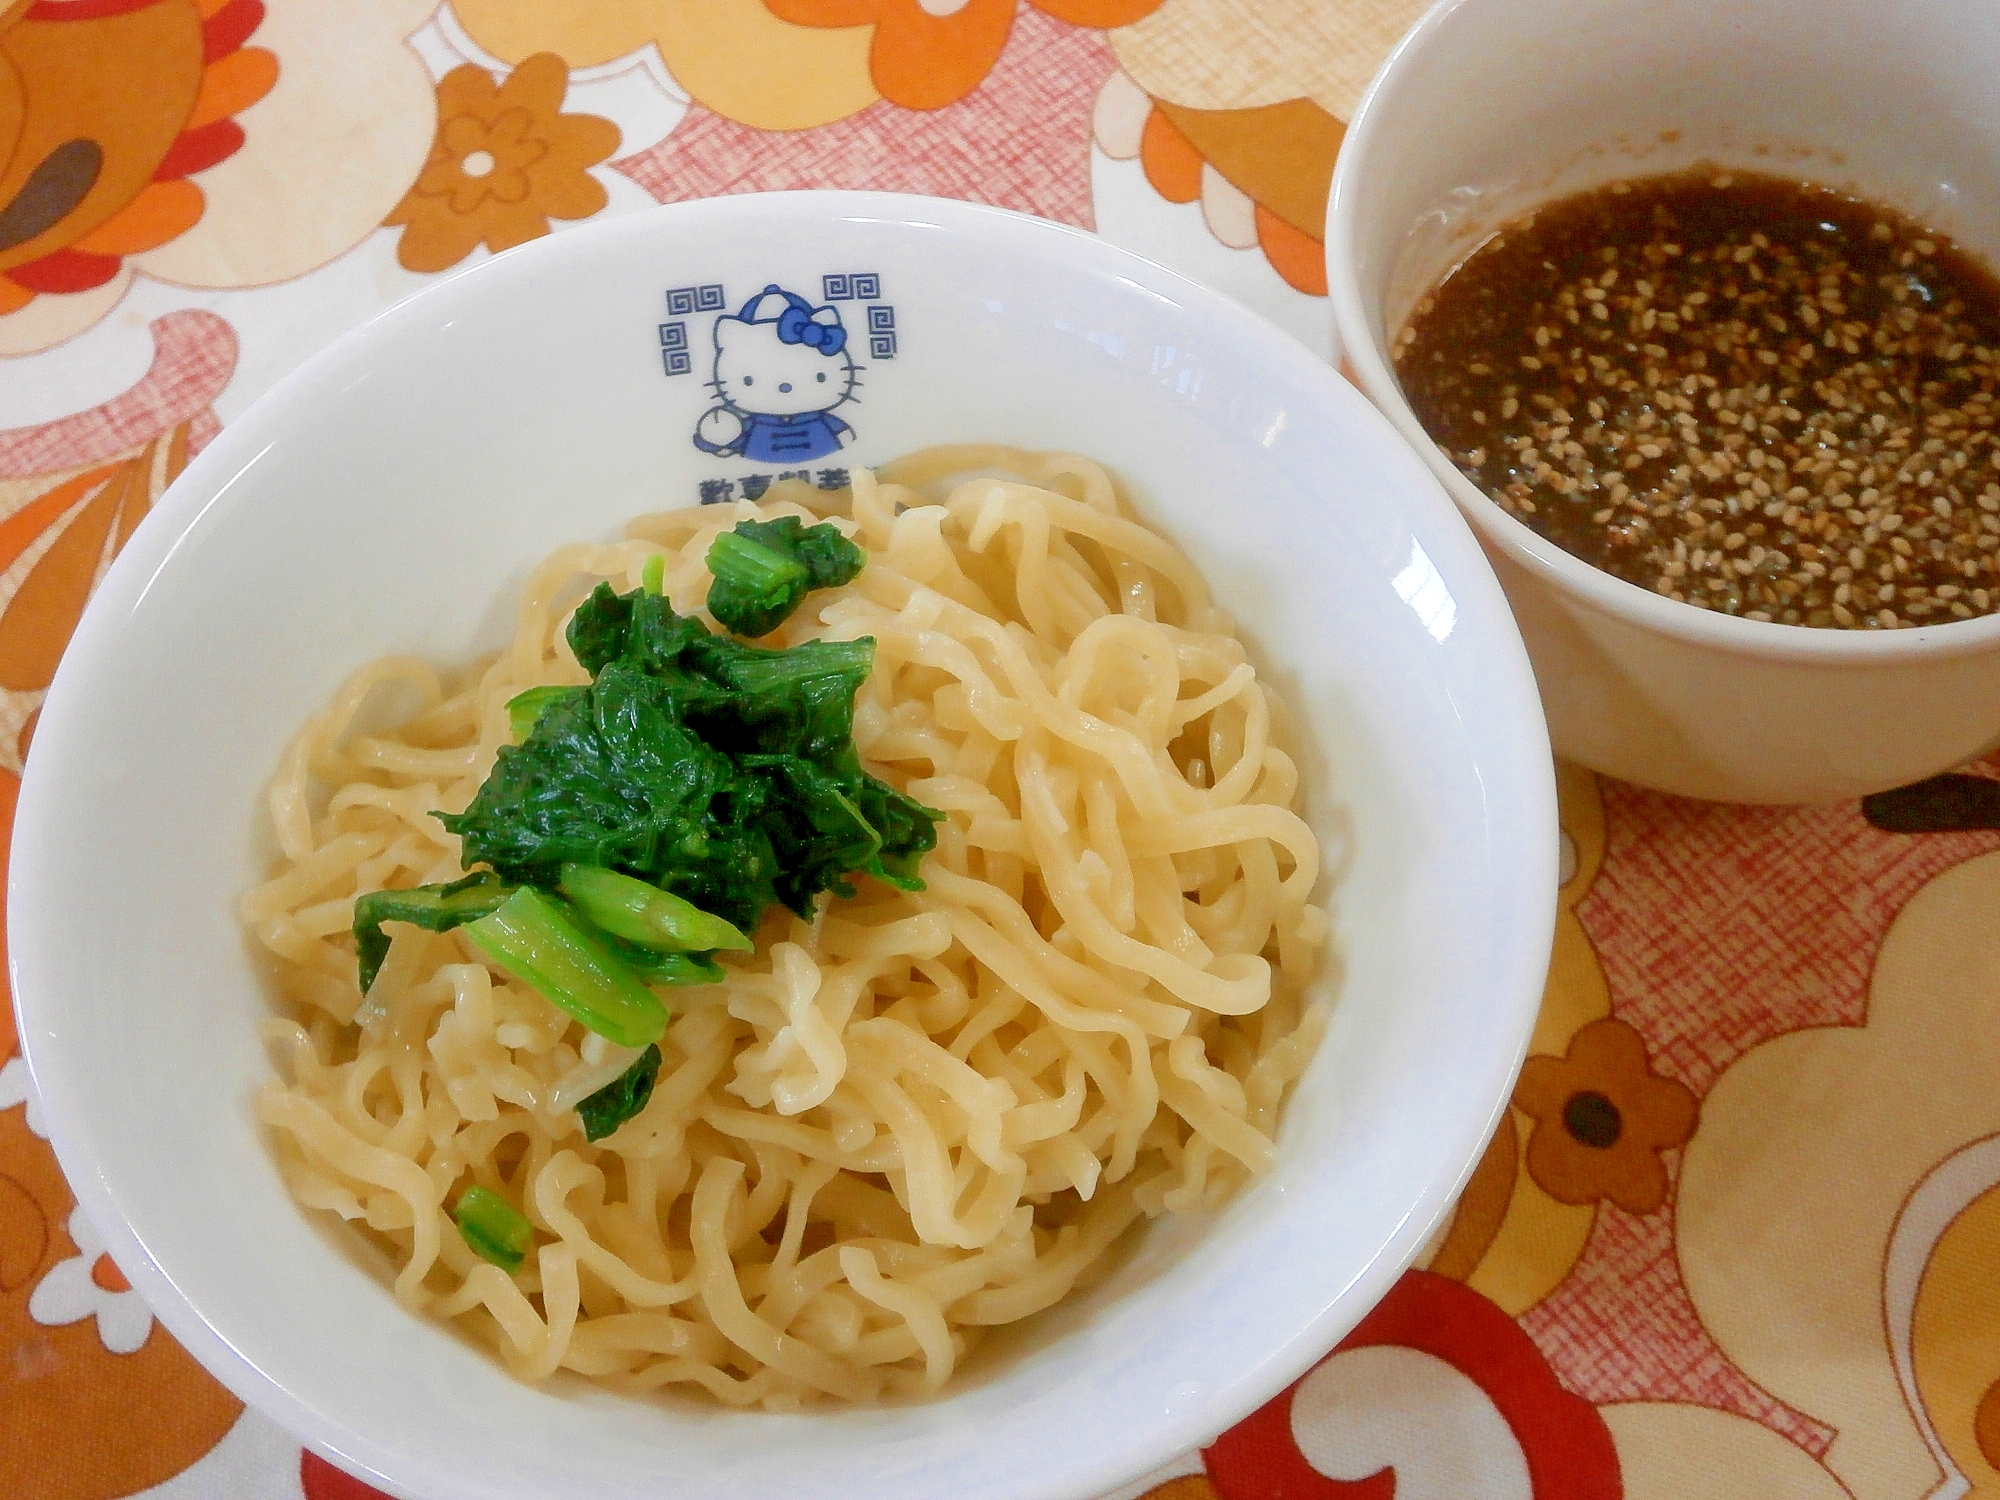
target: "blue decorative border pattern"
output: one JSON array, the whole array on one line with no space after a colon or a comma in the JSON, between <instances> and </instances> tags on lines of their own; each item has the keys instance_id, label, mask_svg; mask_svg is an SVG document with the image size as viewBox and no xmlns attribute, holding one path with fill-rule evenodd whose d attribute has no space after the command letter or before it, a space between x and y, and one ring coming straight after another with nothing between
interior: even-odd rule
<instances>
[{"instance_id":1,"label":"blue decorative border pattern","mask_svg":"<svg viewBox=\"0 0 2000 1500\"><path fill-rule=\"evenodd\" d=\"M660 324L658 330L665 374L670 377L689 373L693 369L685 321L673 321Z\"/></svg>"},{"instance_id":2,"label":"blue decorative border pattern","mask_svg":"<svg viewBox=\"0 0 2000 1500\"><path fill-rule=\"evenodd\" d=\"M893 359L897 352L896 320L893 306L880 304L867 307L867 324L869 332L869 349L871 357L877 360Z\"/></svg>"},{"instance_id":3,"label":"blue decorative border pattern","mask_svg":"<svg viewBox=\"0 0 2000 1500\"><path fill-rule=\"evenodd\" d=\"M670 378L692 372L692 351L685 320L696 313L726 310L725 288L720 283L670 289L664 294L670 321L657 325L664 374Z\"/></svg>"},{"instance_id":4,"label":"blue decorative border pattern","mask_svg":"<svg viewBox=\"0 0 2000 1500\"><path fill-rule=\"evenodd\" d=\"M840 301L873 301L881 296L881 279L878 273L835 273L822 276L822 288L824 300L830 303Z\"/></svg>"},{"instance_id":5,"label":"blue decorative border pattern","mask_svg":"<svg viewBox=\"0 0 2000 1500\"><path fill-rule=\"evenodd\" d=\"M724 289L721 284L709 284L696 287L686 287L669 290L666 294L669 316L686 317L697 312L720 311L726 307Z\"/></svg>"}]
</instances>

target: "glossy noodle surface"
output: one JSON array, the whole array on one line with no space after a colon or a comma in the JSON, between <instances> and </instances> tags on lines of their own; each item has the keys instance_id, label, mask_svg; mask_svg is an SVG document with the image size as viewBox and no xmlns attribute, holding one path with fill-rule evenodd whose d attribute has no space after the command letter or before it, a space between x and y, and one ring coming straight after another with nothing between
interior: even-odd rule
<instances>
[{"instance_id":1,"label":"glossy noodle surface","mask_svg":"<svg viewBox=\"0 0 2000 1500\"><path fill-rule=\"evenodd\" d=\"M568 1369L623 1389L698 1388L727 1403L772 1408L936 1392L989 1328L1035 1314L1090 1278L1136 1218L1213 1206L1270 1163L1279 1107L1324 1030L1323 1007L1302 1001L1329 927L1312 896L1320 865L1272 698L1189 560L1130 516L1107 472L1075 456L966 448L928 450L856 479L850 500L787 483L750 502L645 516L616 544L565 547L532 573L511 645L457 688L407 657L363 668L298 736L269 795L282 868L242 900L243 921L275 958L285 1017L267 1023L281 1069L257 1099L295 1196L358 1225L395 1263L395 1295L413 1310L461 1323L525 1380ZM873 637L876 667L856 699L855 742L868 768L945 816L916 893L858 878L855 899L824 899L810 924L775 906L723 984L659 990L673 1012L656 1089L642 1113L590 1144L574 1105L621 1074L633 1058L480 960L463 935L396 926L388 960L364 1002L348 931L357 894L458 878L460 849L431 813L464 809L509 737L507 701L531 685L587 682L562 636L569 611L597 581L635 588L647 559L665 553L665 592L686 613L705 597L709 543L741 519L822 515L831 501L869 561L854 583L815 594L766 644ZM448 1210L475 1183L503 1195L533 1221L536 1243L513 1276L469 1249ZM419 710L388 732L355 728L363 703L390 684Z\"/></svg>"}]
</instances>

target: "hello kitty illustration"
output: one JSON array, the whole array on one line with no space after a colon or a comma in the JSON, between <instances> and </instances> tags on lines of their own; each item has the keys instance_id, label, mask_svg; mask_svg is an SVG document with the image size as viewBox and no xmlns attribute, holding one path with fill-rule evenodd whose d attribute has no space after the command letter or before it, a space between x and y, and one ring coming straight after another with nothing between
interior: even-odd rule
<instances>
[{"instance_id":1,"label":"hello kitty illustration","mask_svg":"<svg viewBox=\"0 0 2000 1500\"><path fill-rule=\"evenodd\" d=\"M831 411L854 398L859 368L847 353L847 332L833 306L813 307L807 300L772 283L745 303L738 314L718 316L714 325L715 356L711 386L720 401L699 419L692 441L703 452L771 463L808 461L833 452L853 440L852 428Z\"/></svg>"}]
</instances>

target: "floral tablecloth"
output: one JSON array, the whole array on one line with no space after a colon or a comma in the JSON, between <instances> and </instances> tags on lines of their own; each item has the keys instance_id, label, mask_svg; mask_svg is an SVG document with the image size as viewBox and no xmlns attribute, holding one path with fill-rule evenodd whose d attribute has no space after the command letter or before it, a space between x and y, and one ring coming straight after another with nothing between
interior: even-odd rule
<instances>
[{"instance_id":1,"label":"floral tablecloth","mask_svg":"<svg viewBox=\"0 0 2000 1500\"><path fill-rule=\"evenodd\" d=\"M94 582L187 458L302 358L351 325L461 266L580 221L668 200L787 186L868 187L976 198L1088 227L1224 289L1332 357L1318 233L1343 125L1372 69L1419 9L1411 0L167 0L0 0L0 819L10 815L42 695ZM1554 967L1514 1106L1450 1222L1384 1303L1310 1375L1215 1443L1117 1491L1117 1500L1716 1498L1893 1500L2000 1492L2000 767L1985 765L1898 802L1802 811L1708 807L1561 770L1565 859ZM83 1220L45 1142L7 1008L0 1006L0 1490L31 1500L360 1500L375 1493L323 1463L214 1384L156 1324Z\"/></svg>"}]
</instances>

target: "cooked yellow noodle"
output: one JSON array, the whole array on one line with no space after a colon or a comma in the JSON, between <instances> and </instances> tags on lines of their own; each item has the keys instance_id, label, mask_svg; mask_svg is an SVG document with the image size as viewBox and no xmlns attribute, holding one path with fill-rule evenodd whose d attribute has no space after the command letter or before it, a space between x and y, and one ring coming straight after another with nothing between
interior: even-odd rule
<instances>
[{"instance_id":1,"label":"cooked yellow noodle","mask_svg":"<svg viewBox=\"0 0 2000 1500\"><path fill-rule=\"evenodd\" d=\"M1301 1000L1329 926L1311 900L1320 852L1296 809L1297 770L1274 740L1273 702L1189 561L1128 515L1108 473L1072 455L932 449L856 479L846 524L870 555L854 584L813 596L771 643L873 636L877 666L856 700L855 743L877 773L947 815L919 893L869 883L807 922L776 909L725 984L665 992L675 1012L650 1104L609 1138L588 1144L573 1105L624 1071L632 1058L483 963L462 938L396 926L388 960L364 1002L347 933L357 893L456 878L459 845L430 814L465 808L509 735L505 702L530 685L588 681L561 637L570 609L600 579L635 587L646 558L665 553L668 595L685 611L705 597L709 542L740 519L804 515L836 498L790 482L751 502L642 517L622 543L564 547L532 573L511 645L455 694L421 661L391 658L357 672L291 746L268 801L283 868L241 900L242 921L275 957L291 1018L266 1027L282 1072L258 1097L290 1188L303 1203L356 1221L394 1259L399 1300L472 1330L525 1380L568 1369L635 1392L673 1386L772 1408L938 1391L986 1328L1034 1314L1086 1280L1137 1217L1213 1206L1272 1161L1277 1110L1324 1030L1323 1008ZM540 1244L511 1277L462 1243L446 1206L475 1182L521 1206ZM364 704L387 688L416 706L393 731L356 729Z\"/></svg>"}]
</instances>

